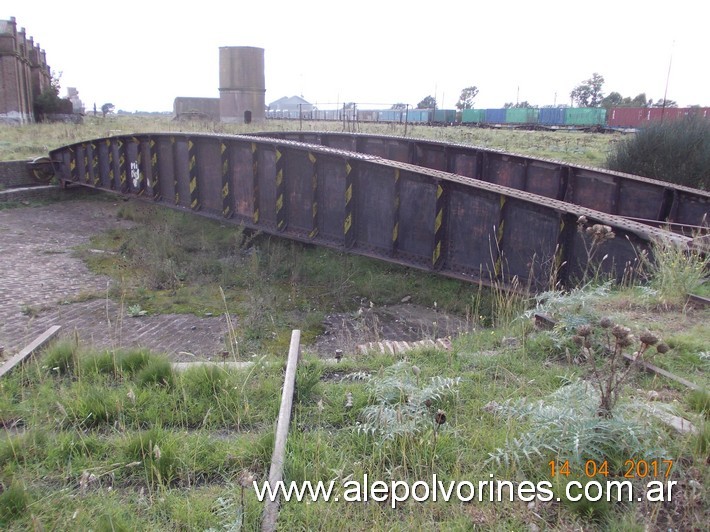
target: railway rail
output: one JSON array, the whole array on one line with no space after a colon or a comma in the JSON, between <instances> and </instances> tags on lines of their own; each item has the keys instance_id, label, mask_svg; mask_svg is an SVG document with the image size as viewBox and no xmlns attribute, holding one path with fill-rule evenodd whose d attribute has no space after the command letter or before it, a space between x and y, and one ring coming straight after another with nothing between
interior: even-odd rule
<instances>
[{"instance_id":1,"label":"railway rail","mask_svg":"<svg viewBox=\"0 0 710 532\"><path fill-rule=\"evenodd\" d=\"M599 268L621 277L655 238L668 238L687 246L692 239L618 216L533 193L540 190L521 190L467 176L465 169L488 168L489 175L515 177L522 167L528 177L549 172L558 176L557 187L572 174L558 166L496 152L467 151L462 147L384 137L336 136L320 138L338 146L317 145L269 137L153 133L97 138L51 150L50 159L59 181L115 192L276 235L402 264L465 280L546 290L552 281L569 285L587 269L590 256L606 257ZM594 244L590 235L578 230L579 217L585 217L587 225L602 224L611 228L616 236ZM342 149L347 141L351 150L368 146L369 154ZM410 164L412 151L423 166Z\"/></svg>"}]
</instances>

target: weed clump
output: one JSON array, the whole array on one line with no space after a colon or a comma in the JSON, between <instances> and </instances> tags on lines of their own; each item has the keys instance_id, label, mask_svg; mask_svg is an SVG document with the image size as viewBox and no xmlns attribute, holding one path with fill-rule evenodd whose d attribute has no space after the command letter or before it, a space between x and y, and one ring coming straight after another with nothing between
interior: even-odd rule
<instances>
[{"instance_id":1,"label":"weed clump","mask_svg":"<svg viewBox=\"0 0 710 532\"><path fill-rule=\"evenodd\" d=\"M155 385L159 386L170 387L174 384L175 378L171 364L168 359L158 358L154 358L143 368L137 373L136 378L137 382L142 386L148 386Z\"/></svg>"},{"instance_id":2,"label":"weed clump","mask_svg":"<svg viewBox=\"0 0 710 532\"><path fill-rule=\"evenodd\" d=\"M381 375L370 378L367 384L374 403L364 408L361 414L363 422L358 426L358 430L375 436L383 440L392 440L401 436L413 436L429 428L438 428L445 420L445 413L437 407L443 399L455 394L460 378L433 377L428 385L420 385L417 368L402 360L383 371Z\"/></svg>"},{"instance_id":3,"label":"weed clump","mask_svg":"<svg viewBox=\"0 0 710 532\"><path fill-rule=\"evenodd\" d=\"M613 411L619 399L622 387L634 368L634 364L624 365L624 354L627 349L634 346L636 341L629 328L613 323L609 318L603 317L598 324L598 328L588 324L578 325L573 341L579 347L581 358L587 362L592 373L594 383L599 393L599 406L597 412L599 416L609 418L613 417ZM664 354L670 348L652 333L647 331L640 335L638 348L631 356L635 362L641 360L650 347L656 346L657 352Z\"/></svg>"},{"instance_id":4,"label":"weed clump","mask_svg":"<svg viewBox=\"0 0 710 532\"><path fill-rule=\"evenodd\" d=\"M610 169L657 179L682 185L706 190L710 188L710 122L699 117L690 116L684 119L654 123L638 132L635 136L624 142L620 142L608 157L607 164Z\"/></svg>"},{"instance_id":5,"label":"weed clump","mask_svg":"<svg viewBox=\"0 0 710 532\"><path fill-rule=\"evenodd\" d=\"M30 498L25 488L18 483L14 483L8 488L3 490L0 494L0 524L4 525L8 525L14 520L21 516L25 513L30 502Z\"/></svg>"},{"instance_id":6,"label":"weed clump","mask_svg":"<svg viewBox=\"0 0 710 532\"><path fill-rule=\"evenodd\" d=\"M579 380L560 388L541 401L531 402L524 399L491 405L489 409L502 418L513 418L527 423L528 430L519 437L507 440L506 445L489 454L489 461L501 465L533 466L555 457L563 457L580 470L589 459L600 463L608 459L610 471L620 469L628 456L665 456L665 451L661 446L662 435L647 418L645 409L638 405L633 408L617 409L612 417L599 416L599 407L602 397L598 390L589 383Z\"/></svg>"},{"instance_id":7,"label":"weed clump","mask_svg":"<svg viewBox=\"0 0 710 532\"><path fill-rule=\"evenodd\" d=\"M128 462L141 462L144 466L144 470L148 484L167 485L178 477L179 462L177 456L177 440L169 433L156 428L137 434L128 440L125 447L125 455Z\"/></svg>"},{"instance_id":8,"label":"weed clump","mask_svg":"<svg viewBox=\"0 0 710 532\"><path fill-rule=\"evenodd\" d=\"M61 375L73 374L78 364L78 346L76 342L69 340L62 340L55 343L46 350L44 361L49 370Z\"/></svg>"},{"instance_id":9,"label":"weed clump","mask_svg":"<svg viewBox=\"0 0 710 532\"><path fill-rule=\"evenodd\" d=\"M684 304L689 294L694 293L704 283L710 264L710 256L697 249L687 248L668 240L658 239L653 244L653 261L645 255L641 255L643 265L650 277L650 287L656 291L662 302L669 304Z\"/></svg>"}]
</instances>

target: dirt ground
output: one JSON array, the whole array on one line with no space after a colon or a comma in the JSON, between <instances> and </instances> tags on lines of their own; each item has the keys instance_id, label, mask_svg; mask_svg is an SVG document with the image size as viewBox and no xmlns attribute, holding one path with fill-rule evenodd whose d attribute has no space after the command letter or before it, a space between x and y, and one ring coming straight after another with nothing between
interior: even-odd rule
<instances>
[{"instance_id":1,"label":"dirt ground","mask_svg":"<svg viewBox=\"0 0 710 532\"><path fill-rule=\"evenodd\" d=\"M186 314L129 317L124 304L99 295L107 293L113 281L107 277L93 274L73 252L75 247L88 243L92 235L117 227L130 231L133 223L116 218L120 200L98 197L63 201L40 206L27 206L0 211L0 342L6 358L20 350L52 325L62 325L61 336L77 335L82 343L101 349L140 346L166 353L177 362L216 357L224 350L227 325L225 316L203 317ZM358 344L384 340L407 341L452 336L468 327L462 320L422 307L403 303L392 307L366 308L354 313L329 315L324 322L324 334L311 346L304 347L327 358L340 348L346 353L354 352Z\"/></svg>"}]
</instances>

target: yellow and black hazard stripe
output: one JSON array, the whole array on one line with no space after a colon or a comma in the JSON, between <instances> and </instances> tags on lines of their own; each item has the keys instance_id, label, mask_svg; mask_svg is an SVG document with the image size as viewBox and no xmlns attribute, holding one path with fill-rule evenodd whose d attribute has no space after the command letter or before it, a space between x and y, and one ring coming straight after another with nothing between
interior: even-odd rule
<instances>
[{"instance_id":1,"label":"yellow and black hazard stripe","mask_svg":"<svg viewBox=\"0 0 710 532\"><path fill-rule=\"evenodd\" d=\"M177 158L176 150L177 148L176 144L176 140L174 136L170 136L173 158L173 177L174 197L174 201L177 206L180 201L179 191L178 186L178 175L175 169L175 162Z\"/></svg>"},{"instance_id":2,"label":"yellow and black hazard stripe","mask_svg":"<svg viewBox=\"0 0 710 532\"><path fill-rule=\"evenodd\" d=\"M286 227L287 221L285 199L285 191L284 172L283 168L284 164L284 153L277 148L275 150L276 187L276 215L277 229L283 231Z\"/></svg>"},{"instance_id":3,"label":"yellow and black hazard stripe","mask_svg":"<svg viewBox=\"0 0 710 532\"><path fill-rule=\"evenodd\" d=\"M100 186L101 182L100 176L99 163L98 148L96 144L92 143L91 145L92 159L92 167L93 185L96 187Z\"/></svg>"},{"instance_id":4,"label":"yellow and black hazard stripe","mask_svg":"<svg viewBox=\"0 0 710 532\"><path fill-rule=\"evenodd\" d=\"M432 258L432 266L436 269L440 267L443 263L443 249L445 233L445 204L446 202L445 191L440 181L437 185L436 196L436 210L434 230L434 248Z\"/></svg>"},{"instance_id":5,"label":"yellow and black hazard stripe","mask_svg":"<svg viewBox=\"0 0 710 532\"><path fill-rule=\"evenodd\" d=\"M85 183L90 184L91 182L91 177L89 163L88 144L82 144L83 158L83 165L84 179Z\"/></svg>"},{"instance_id":6,"label":"yellow and black hazard stripe","mask_svg":"<svg viewBox=\"0 0 710 532\"><path fill-rule=\"evenodd\" d=\"M400 209L401 196L400 195L400 169L395 167L394 172L395 187L394 196L394 223L392 233L392 248L393 252L396 252L399 244L399 231Z\"/></svg>"},{"instance_id":7,"label":"yellow and black hazard stripe","mask_svg":"<svg viewBox=\"0 0 710 532\"><path fill-rule=\"evenodd\" d=\"M71 181L78 181L78 177L77 160L75 148L71 147L68 149L70 158L69 162L70 176Z\"/></svg>"},{"instance_id":8,"label":"yellow and black hazard stripe","mask_svg":"<svg viewBox=\"0 0 710 532\"><path fill-rule=\"evenodd\" d=\"M309 235L310 238L315 238L318 234L318 174L317 159L314 153L309 152L308 157L312 165L312 172L311 183L312 187L311 204L312 223Z\"/></svg>"},{"instance_id":9,"label":"yellow and black hazard stripe","mask_svg":"<svg viewBox=\"0 0 710 532\"><path fill-rule=\"evenodd\" d=\"M119 139L117 139L117 143L119 152L119 172L120 192L124 193L128 192L129 188L128 181L128 158L126 153L127 149L127 143L125 143Z\"/></svg>"},{"instance_id":10,"label":"yellow and black hazard stripe","mask_svg":"<svg viewBox=\"0 0 710 532\"><path fill-rule=\"evenodd\" d=\"M190 201L190 207L194 210L199 210L200 206L199 199L198 178L197 173L197 149L195 144L192 139L188 139L188 173L189 179Z\"/></svg>"},{"instance_id":11,"label":"yellow and black hazard stripe","mask_svg":"<svg viewBox=\"0 0 710 532\"><path fill-rule=\"evenodd\" d=\"M227 145L223 140L220 144L221 160L221 167L222 189L221 193L222 199L222 215L226 218L230 218L232 215L232 198L230 186L230 178L231 168L230 153Z\"/></svg>"},{"instance_id":12,"label":"yellow and black hazard stripe","mask_svg":"<svg viewBox=\"0 0 710 532\"><path fill-rule=\"evenodd\" d=\"M150 137L149 141L150 161L150 171L153 200L160 200L161 196L160 189L160 179L156 143L154 139Z\"/></svg>"},{"instance_id":13,"label":"yellow and black hazard stripe","mask_svg":"<svg viewBox=\"0 0 710 532\"><path fill-rule=\"evenodd\" d=\"M495 237L496 239L496 246L497 254L494 269L495 279L500 279L503 273L503 262L504 258L503 253L503 239L505 223L505 215L504 210L507 199L505 195L501 195L500 198L499 224L497 228Z\"/></svg>"},{"instance_id":14,"label":"yellow and black hazard stripe","mask_svg":"<svg viewBox=\"0 0 710 532\"><path fill-rule=\"evenodd\" d=\"M108 163L108 176L110 185L110 189L115 190L115 180L114 157L113 143L110 139L106 139L105 143L107 147Z\"/></svg>"},{"instance_id":15,"label":"yellow and black hazard stripe","mask_svg":"<svg viewBox=\"0 0 710 532\"><path fill-rule=\"evenodd\" d=\"M353 194L354 180L353 169L348 160L345 163L345 201L344 232L344 241L345 247L352 247L355 241L355 231L353 227L354 219L354 203Z\"/></svg>"},{"instance_id":16,"label":"yellow and black hazard stripe","mask_svg":"<svg viewBox=\"0 0 710 532\"><path fill-rule=\"evenodd\" d=\"M253 188L252 186L253 195L252 199L253 203L253 222L258 225L260 217L259 206L259 181L258 176L259 170L258 157L257 144L253 142L251 143L252 159L252 168Z\"/></svg>"}]
</instances>

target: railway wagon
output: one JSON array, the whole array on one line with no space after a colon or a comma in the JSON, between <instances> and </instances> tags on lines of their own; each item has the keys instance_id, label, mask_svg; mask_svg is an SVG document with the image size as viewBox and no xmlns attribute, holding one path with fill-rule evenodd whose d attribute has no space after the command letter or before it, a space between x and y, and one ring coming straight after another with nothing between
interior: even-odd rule
<instances>
[{"instance_id":1,"label":"railway wagon","mask_svg":"<svg viewBox=\"0 0 710 532\"><path fill-rule=\"evenodd\" d=\"M407 121L411 123L427 123L431 122L432 110L428 109L410 109L407 114Z\"/></svg>"},{"instance_id":2,"label":"railway wagon","mask_svg":"<svg viewBox=\"0 0 710 532\"><path fill-rule=\"evenodd\" d=\"M485 109L464 109L461 113L461 122L464 124L479 124L485 121Z\"/></svg>"},{"instance_id":3,"label":"railway wagon","mask_svg":"<svg viewBox=\"0 0 710 532\"><path fill-rule=\"evenodd\" d=\"M695 116L704 119L710 119L710 108L706 107L674 108L618 107L609 110L607 117L607 126L614 128L640 128L645 127L656 121L681 119L691 116Z\"/></svg>"},{"instance_id":4,"label":"railway wagon","mask_svg":"<svg viewBox=\"0 0 710 532\"><path fill-rule=\"evenodd\" d=\"M508 108L506 111L506 124L537 124L539 119L539 109L535 108Z\"/></svg>"},{"instance_id":5,"label":"railway wagon","mask_svg":"<svg viewBox=\"0 0 710 532\"><path fill-rule=\"evenodd\" d=\"M401 110L380 110L378 113L378 121L382 122L403 123L406 112Z\"/></svg>"},{"instance_id":6,"label":"railway wagon","mask_svg":"<svg viewBox=\"0 0 710 532\"><path fill-rule=\"evenodd\" d=\"M506 119L506 109L486 109L485 112L484 123L489 124L504 124Z\"/></svg>"},{"instance_id":7,"label":"railway wagon","mask_svg":"<svg viewBox=\"0 0 710 532\"><path fill-rule=\"evenodd\" d=\"M565 124L565 108L541 108L539 115L539 124L546 126L561 126Z\"/></svg>"},{"instance_id":8,"label":"railway wagon","mask_svg":"<svg viewBox=\"0 0 710 532\"><path fill-rule=\"evenodd\" d=\"M565 109L564 125L569 126L606 126L606 108L585 108L581 107L575 108L571 107Z\"/></svg>"},{"instance_id":9,"label":"railway wagon","mask_svg":"<svg viewBox=\"0 0 710 532\"><path fill-rule=\"evenodd\" d=\"M456 122L456 110L448 109L436 109L433 113L433 122L439 124L452 124Z\"/></svg>"}]
</instances>

